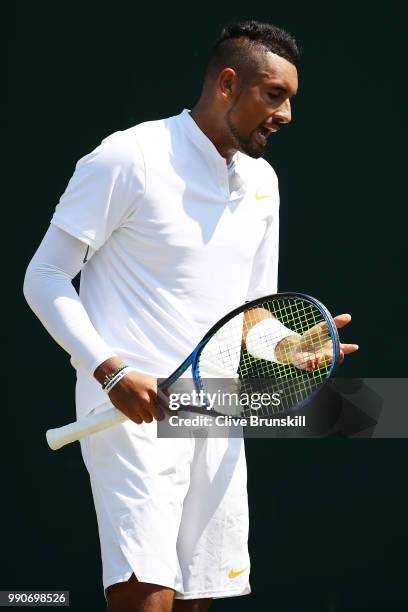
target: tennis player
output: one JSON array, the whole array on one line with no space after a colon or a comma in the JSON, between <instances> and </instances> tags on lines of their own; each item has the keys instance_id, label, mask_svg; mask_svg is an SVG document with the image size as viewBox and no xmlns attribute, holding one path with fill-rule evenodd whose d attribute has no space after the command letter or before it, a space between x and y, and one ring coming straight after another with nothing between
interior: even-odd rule
<instances>
[{"instance_id":1,"label":"tennis player","mask_svg":"<svg viewBox=\"0 0 408 612\"><path fill-rule=\"evenodd\" d=\"M269 137L291 121L291 100L298 88L297 64L299 53L293 37L269 23L246 22L227 26L210 53L201 96L193 110L162 120L140 124L107 137L95 150L81 159L55 211L50 226L27 270L24 289L27 301L56 341L69 353L77 374L77 418L115 406L132 420L84 439L81 446L91 483L99 529L103 567L103 580L109 612L207 611L212 599L249 594L248 517L244 441L236 438L157 440L155 420L161 416L156 403L157 377L166 377L183 361L206 331L224 314L245 301L277 292L279 195L276 174L262 157ZM70 281L81 271L81 287L79 297ZM339 315L335 320L339 328L350 322L350 315ZM341 344L342 356L359 348L353 344Z\"/></svg>"}]
</instances>

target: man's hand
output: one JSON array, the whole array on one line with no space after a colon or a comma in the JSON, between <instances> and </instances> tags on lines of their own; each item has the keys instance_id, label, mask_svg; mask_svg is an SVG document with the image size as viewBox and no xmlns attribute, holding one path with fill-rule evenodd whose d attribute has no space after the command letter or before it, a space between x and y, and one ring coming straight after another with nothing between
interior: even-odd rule
<instances>
[{"instance_id":1,"label":"man's hand","mask_svg":"<svg viewBox=\"0 0 408 612\"><path fill-rule=\"evenodd\" d=\"M115 385L108 395L110 400L114 406L125 414L130 419L139 425L143 422L150 423L153 419L160 420L163 418L163 412L157 404L157 378L148 375L136 372L129 372ZM113 372L118 368L125 364L117 358L110 358L98 367L93 375L102 385L105 381L105 377Z\"/></svg>"},{"instance_id":2,"label":"man's hand","mask_svg":"<svg viewBox=\"0 0 408 612\"><path fill-rule=\"evenodd\" d=\"M290 336L282 340L276 347L276 355L280 362L285 363L290 363L300 369L311 371L315 369L330 364L333 358L332 345L326 321L316 325L311 328L301 336ZM340 350L339 363L343 362L346 355L350 354L358 350L358 345L341 343ZM334 321L338 330L346 325L352 320L350 314L343 314L334 317Z\"/></svg>"}]
</instances>

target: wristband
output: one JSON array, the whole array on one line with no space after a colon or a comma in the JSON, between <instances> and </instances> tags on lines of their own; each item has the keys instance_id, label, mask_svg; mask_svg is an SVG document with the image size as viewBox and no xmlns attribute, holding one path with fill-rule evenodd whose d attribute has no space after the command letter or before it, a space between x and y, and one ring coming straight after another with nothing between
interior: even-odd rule
<instances>
[{"instance_id":1,"label":"wristband","mask_svg":"<svg viewBox=\"0 0 408 612\"><path fill-rule=\"evenodd\" d=\"M128 365L124 365L116 370L109 376L108 375L107 380L102 387L103 391L108 394L119 381L125 376L129 373L133 371L137 371L136 369Z\"/></svg>"},{"instance_id":2,"label":"wristband","mask_svg":"<svg viewBox=\"0 0 408 612\"><path fill-rule=\"evenodd\" d=\"M105 381L102 385L102 389L104 390L105 388L114 377L122 370L128 366L126 364L121 366L115 370L110 374L107 374L105 377Z\"/></svg>"},{"instance_id":3,"label":"wristband","mask_svg":"<svg viewBox=\"0 0 408 612\"><path fill-rule=\"evenodd\" d=\"M286 337L294 335L299 336L301 335L286 327L275 318L269 317L252 326L246 337L246 347L249 354L256 358L280 363L276 356L275 351L277 344Z\"/></svg>"}]
</instances>

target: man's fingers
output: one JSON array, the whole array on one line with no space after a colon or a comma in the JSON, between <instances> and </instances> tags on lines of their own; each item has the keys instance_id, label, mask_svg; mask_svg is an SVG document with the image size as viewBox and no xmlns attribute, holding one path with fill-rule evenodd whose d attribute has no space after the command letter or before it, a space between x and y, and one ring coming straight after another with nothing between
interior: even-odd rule
<instances>
[{"instance_id":1,"label":"man's fingers","mask_svg":"<svg viewBox=\"0 0 408 612\"><path fill-rule=\"evenodd\" d=\"M340 329L346 325L351 321L351 315L349 314L342 314L334 317L334 321L337 328L338 329Z\"/></svg>"},{"instance_id":2,"label":"man's fingers","mask_svg":"<svg viewBox=\"0 0 408 612\"><path fill-rule=\"evenodd\" d=\"M170 390L168 389L167 388L164 392L159 386L157 389L156 405L157 404L162 408L168 407L169 402Z\"/></svg>"},{"instance_id":3,"label":"man's fingers","mask_svg":"<svg viewBox=\"0 0 408 612\"><path fill-rule=\"evenodd\" d=\"M119 407L129 419L133 421L137 424L140 424L144 422L151 423L155 417L153 413L153 408L154 404L140 401L134 405L134 403L129 407Z\"/></svg>"},{"instance_id":4,"label":"man's fingers","mask_svg":"<svg viewBox=\"0 0 408 612\"><path fill-rule=\"evenodd\" d=\"M315 325L303 334L298 345L298 353L293 364L308 371L312 371L317 367L323 367L329 364L332 360L331 341L329 337L329 330L325 321ZM340 343L339 362L341 364L346 356L358 350L359 346L353 343ZM351 321L351 315L347 313L334 316L334 321L337 329L341 329Z\"/></svg>"},{"instance_id":5,"label":"man's fingers","mask_svg":"<svg viewBox=\"0 0 408 612\"><path fill-rule=\"evenodd\" d=\"M349 354L354 352L358 350L359 349L359 345L355 344L348 344L342 343L340 346L341 352L342 350L344 354Z\"/></svg>"},{"instance_id":6,"label":"man's fingers","mask_svg":"<svg viewBox=\"0 0 408 612\"><path fill-rule=\"evenodd\" d=\"M328 327L326 321L317 324L311 328L303 334L303 340L305 347L309 342L316 343L323 341L329 338L329 332ZM351 320L351 315L346 313L342 314L334 317L334 321L337 329L340 329L347 325Z\"/></svg>"},{"instance_id":7,"label":"man's fingers","mask_svg":"<svg viewBox=\"0 0 408 612\"><path fill-rule=\"evenodd\" d=\"M161 403L157 399L153 400L149 409L152 414L154 418L154 419L158 421L163 420L164 416L164 409Z\"/></svg>"},{"instance_id":8,"label":"man's fingers","mask_svg":"<svg viewBox=\"0 0 408 612\"><path fill-rule=\"evenodd\" d=\"M149 423L153 421L153 417L150 411L139 406L138 406L136 411L132 411L131 415L131 419L138 423L139 425L139 420L140 418L142 423L143 422Z\"/></svg>"}]
</instances>

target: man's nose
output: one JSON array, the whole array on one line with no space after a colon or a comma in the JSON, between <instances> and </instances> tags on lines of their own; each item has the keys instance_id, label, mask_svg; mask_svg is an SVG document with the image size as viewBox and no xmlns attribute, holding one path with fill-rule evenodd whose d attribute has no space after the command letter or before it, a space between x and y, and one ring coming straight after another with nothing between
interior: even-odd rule
<instances>
[{"instance_id":1,"label":"man's nose","mask_svg":"<svg viewBox=\"0 0 408 612\"><path fill-rule=\"evenodd\" d=\"M277 110L274 114L274 119L280 122L281 123L283 123L287 124L291 122L292 117L291 112L291 106L290 101L288 98Z\"/></svg>"}]
</instances>

